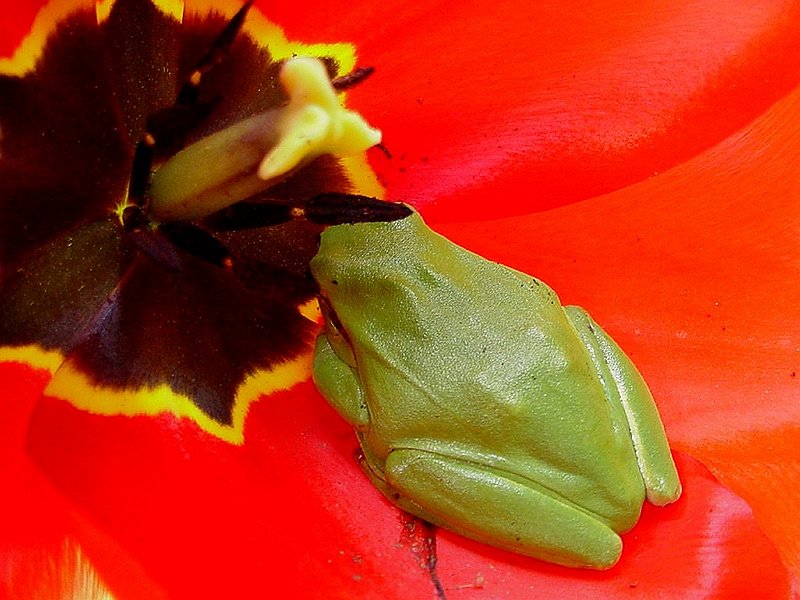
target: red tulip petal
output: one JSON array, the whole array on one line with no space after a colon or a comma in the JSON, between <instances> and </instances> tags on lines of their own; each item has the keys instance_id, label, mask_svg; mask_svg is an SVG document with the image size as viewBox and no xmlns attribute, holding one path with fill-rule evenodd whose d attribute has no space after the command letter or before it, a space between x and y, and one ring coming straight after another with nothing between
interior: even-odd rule
<instances>
[{"instance_id":1,"label":"red tulip petal","mask_svg":"<svg viewBox=\"0 0 800 600\"><path fill-rule=\"evenodd\" d=\"M42 6L43 2L36 0L27 1L26 0L10 3L3 8L4 17L0 22L0 56L5 57L11 56L16 48L19 42L28 32L36 14Z\"/></svg>"},{"instance_id":2,"label":"red tulip petal","mask_svg":"<svg viewBox=\"0 0 800 600\"><path fill-rule=\"evenodd\" d=\"M796 421L793 426L778 426L768 431L735 433L727 440L711 441L690 450L701 460L730 488L737 491L753 509L758 524L775 544L783 559L794 575L796 582L800 579L800 504L797 491L800 481L800 425ZM795 390L795 403L798 396Z\"/></svg>"},{"instance_id":3,"label":"red tulip petal","mask_svg":"<svg viewBox=\"0 0 800 600\"><path fill-rule=\"evenodd\" d=\"M354 443L350 429L318 397L309 383L289 393L275 394L250 407L244 446L236 446L207 435L190 422L167 416L156 418L103 417L86 414L59 400L44 398L34 416L29 443L37 462L115 544L96 550L105 554L96 563L113 563L130 553L172 597L259 597L280 591L299 593L318 586L336 597L338 590L377 587L397 596L405 589L420 589L431 585L428 573L418 567L414 556L399 545L399 517L371 487L353 459ZM140 597L130 581L107 578L109 585L124 597Z\"/></svg>"},{"instance_id":4,"label":"red tulip petal","mask_svg":"<svg viewBox=\"0 0 800 600\"><path fill-rule=\"evenodd\" d=\"M388 187L390 197L415 203L432 220L456 220L530 212L605 193L661 172L707 148L747 123L800 81L800 3L650 2L625 0L537 2L506 0L492 3L439 1L422 3L350 2L345 11L338 3L310 2L299 12L289 3L261 3L266 14L284 26L289 37L310 40L355 42L362 63L377 67L375 76L352 92L351 101L385 132L385 143L395 157L389 161L377 152L372 160ZM477 186L485 190L484 197L471 194Z\"/></svg>"},{"instance_id":5,"label":"red tulip petal","mask_svg":"<svg viewBox=\"0 0 800 600\"><path fill-rule=\"evenodd\" d=\"M0 404L0 479L3 483L3 492L0 496L0 598L55 598L68 597L81 588L80 579L89 584L83 591L90 591L95 584L102 586L88 562L81 558L80 546L74 542L74 533L67 518L68 512L64 501L32 466L28 457L22 452L29 416L47 380L46 374L19 364L0 364L0 379L3 383L3 400Z\"/></svg>"},{"instance_id":6,"label":"red tulip petal","mask_svg":"<svg viewBox=\"0 0 800 600\"><path fill-rule=\"evenodd\" d=\"M800 211L796 210L800 189L796 160L800 153L800 87L772 107L756 121L707 152L665 174L604 197L549 212L496 222L455 225L442 228L450 237L491 258L536 274L558 291L564 302L582 304L622 343L653 388L673 444L704 462L717 477L748 502L796 575L800 574L800 495L794 492L800 478L800 403L800 264Z\"/></svg>"},{"instance_id":7,"label":"red tulip petal","mask_svg":"<svg viewBox=\"0 0 800 600\"><path fill-rule=\"evenodd\" d=\"M353 456L356 445L351 429L307 386L267 398L251 407L245 446L235 446L210 438L186 420L92 416L61 401L44 398L35 411L30 445L38 463L77 504L84 517L75 520L78 539L109 587L120 598L258 597L267 596L315 598L354 597L409 598L434 597L434 582L421 562L424 558L405 530L407 520L378 493L360 471ZM729 591L749 595L760 589L769 598L789 597L789 579L774 548L755 525L747 505L720 485L694 460L677 456L686 491L682 500L664 509L647 506L639 525L626 536L622 562L606 573L561 568L493 549L439 530L437 576L448 595L477 585L493 598L514 598L524 591L592 598L651 595L730 599Z\"/></svg>"},{"instance_id":8,"label":"red tulip petal","mask_svg":"<svg viewBox=\"0 0 800 600\"><path fill-rule=\"evenodd\" d=\"M30 416L48 380L46 372L33 370L26 365L0 362L0 379L3 383L3 401L0 405L0 478L3 482L3 493L0 500L0 598L26 600L30 598L80 598L84 600L108 598L106 579L133 579L145 598L156 600L166 597L130 555L124 562L97 565L88 556L99 535L106 547L114 543L98 534L86 535L90 529L73 510L72 506L41 474L24 451Z\"/></svg>"}]
</instances>

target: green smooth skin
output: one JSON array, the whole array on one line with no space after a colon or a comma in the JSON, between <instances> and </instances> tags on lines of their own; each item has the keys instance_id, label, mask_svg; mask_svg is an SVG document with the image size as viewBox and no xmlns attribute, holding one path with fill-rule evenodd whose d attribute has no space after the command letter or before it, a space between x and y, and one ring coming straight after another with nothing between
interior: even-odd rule
<instances>
[{"instance_id":1,"label":"green smooth skin","mask_svg":"<svg viewBox=\"0 0 800 600\"><path fill-rule=\"evenodd\" d=\"M641 376L623 352L580 307L562 307L555 293L540 281L466 251L431 231L416 213L401 221L328 227L310 269L320 286L325 328L317 342L313 373L315 385L331 404L355 428L364 453L363 467L374 483L393 503L421 518L487 544L563 565L605 569L617 562L623 545L617 533L628 531L637 522L645 496L659 506L678 499L681 488L655 404Z\"/></svg>"}]
</instances>

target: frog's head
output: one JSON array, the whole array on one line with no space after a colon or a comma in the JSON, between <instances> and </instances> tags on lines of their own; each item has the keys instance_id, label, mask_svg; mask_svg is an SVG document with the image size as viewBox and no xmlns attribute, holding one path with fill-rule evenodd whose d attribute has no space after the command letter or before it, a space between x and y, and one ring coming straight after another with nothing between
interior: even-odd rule
<instances>
[{"instance_id":1,"label":"frog's head","mask_svg":"<svg viewBox=\"0 0 800 600\"><path fill-rule=\"evenodd\" d=\"M426 240L431 233L417 213L413 213L410 217L390 222L358 223L330 227L323 232L319 251L311 262L311 271L320 289L320 304L324 317L326 334L336 354L344 361L354 367L353 348L366 350L377 345L387 348L420 332L413 315L419 314L419 303L430 301L420 293L418 266L420 252L426 252Z\"/></svg>"}]
</instances>

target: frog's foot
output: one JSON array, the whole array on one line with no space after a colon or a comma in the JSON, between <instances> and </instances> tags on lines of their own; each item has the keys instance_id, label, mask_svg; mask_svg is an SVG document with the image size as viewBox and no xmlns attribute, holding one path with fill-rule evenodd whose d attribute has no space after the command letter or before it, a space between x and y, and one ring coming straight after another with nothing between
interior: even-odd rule
<instances>
[{"instance_id":1,"label":"frog's foot","mask_svg":"<svg viewBox=\"0 0 800 600\"><path fill-rule=\"evenodd\" d=\"M586 347L605 390L608 401L623 410L634 448L640 472L644 481L648 501L661 507L677 500L681 493L681 486L659 415L650 391L639 372L624 352L581 307L569 306L564 309Z\"/></svg>"},{"instance_id":2,"label":"frog's foot","mask_svg":"<svg viewBox=\"0 0 800 600\"><path fill-rule=\"evenodd\" d=\"M365 469L382 492L398 506L430 522L484 543L543 560L567 566L606 569L614 565L621 555L622 543L618 535L598 519L537 489L534 484L528 485L506 477L502 473L473 463L414 449L397 449L389 453L382 474L375 473L367 463Z\"/></svg>"}]
</instances>

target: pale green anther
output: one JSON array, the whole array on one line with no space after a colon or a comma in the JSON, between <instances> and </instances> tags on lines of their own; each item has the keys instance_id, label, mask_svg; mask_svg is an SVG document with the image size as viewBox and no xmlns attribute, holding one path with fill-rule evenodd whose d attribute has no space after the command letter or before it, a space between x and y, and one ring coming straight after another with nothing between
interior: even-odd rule
<instances>
[{"instance_id":1,"label":"pale green anther","mask_svg":"<svg viewBox=\"0 0 800 600\"><path fill-rule=\"evenodd\" d=\"M359 153L381 142L381 132L373 128L357 113L342 107L323 64L318 59L298 58L285 63L280 75L281 83L287 91L291 90L289 104L278 120L279 141L262 160L258 172L260 179L268 180L281 176L306 160L325 154L343 157Z\"/></svg>"},{"instance_id":2,"label":"pale green anther","mask_svg":"<svg viewBox=\"0 0 800 600\"><path fill-rule=\"evenodd\" d=\"M153 176L150 191L150 210L154 219L163 221L199 219L256 194L276 184L296 169L325 154L343 157L360 153L380 142L381 132L371 127L359 114L342 107L322 61L310 58L295 58L286 62L281 69L280 79L289 99L286 106L259 114L202 139L180 151L159 168Z\"/></svg>"}]
</instances>

